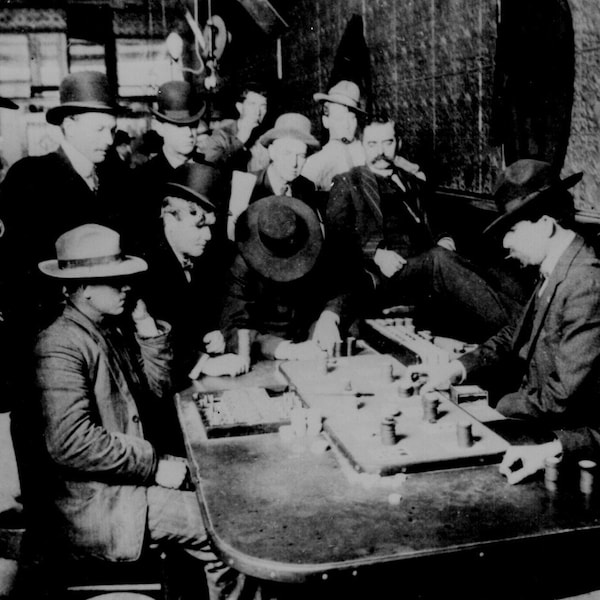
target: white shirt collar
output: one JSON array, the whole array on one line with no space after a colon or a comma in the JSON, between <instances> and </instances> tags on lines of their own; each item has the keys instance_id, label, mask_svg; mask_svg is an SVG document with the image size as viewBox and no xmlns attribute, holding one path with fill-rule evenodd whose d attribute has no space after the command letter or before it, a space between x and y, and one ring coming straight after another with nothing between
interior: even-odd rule
<instances>
[{"instance_id":1,"label":"white shirt collar","mask_svg":"<svg viewBox=\"0 0 600 600\"><path fill-rule=\"evenodd\" d=\"M70 143L63 139L61 146L67 157L71 163L75 171L87 182L92 175L94 171L95 164L86 157Z\"/></svg>"},{"instance_id":2,"label":"white shirt collar","mask_svg":"<svg viewBox=\"0 0 600 600\"><path fill-rule=\"evenodd\" d=\"M551 275L557 264L560 258L575 238L575 232L568 230L563 230L560 234L558 238L549 250L546 256L540 265L540 272L546 279Z\"/></svg>"}]
</instances>

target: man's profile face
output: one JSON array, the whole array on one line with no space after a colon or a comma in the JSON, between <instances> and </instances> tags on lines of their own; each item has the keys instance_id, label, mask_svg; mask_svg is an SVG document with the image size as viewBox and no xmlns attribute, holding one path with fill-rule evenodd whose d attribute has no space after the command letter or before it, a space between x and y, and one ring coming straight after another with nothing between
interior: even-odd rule
<instances>
[{"instance_id":1,"label":"man's profile face","mask_svg":"<svg viewBox=\"0 0 600 600\"><path fill-rule=\"evenodd\" d=\"M307 146L304 142L293 138L280 138L273 141L268 149L273 168L283 181L290 183L300 175L306 160Z\"/></svg>"},{"instance_id":2,"label":"man's profile face","mask_svg":"<svg viewBox=\"0 0 600 600\"><path fill-rule=\"evenodd\" d=\"M267 111L267 101L266 97L255 92L249 91L242 102L237 102L236 107L240 116L240 120L252 122L256 125L259 125L263 120Z\"/></svg>"},{"instance_id":3,"label":"man's profile face","mask_svg":"<svg viewBox=\"0 0 600 600\"><path fill-rule=\"evenodd\" d=\"M116 316L123 313L128 295L131 291L131 281L126 278L115 278L111 279L101 280L96 284L91 284L86 287L86 296L88 304L99 314L104 316L109 315Z\"/></svg>"},{"instance_id":4,"label":"man's profile face","mask_svg":"<svg viewBox=\"0 0 600 600\"><path fill-rule=\"evenodd\" d=\"M328 115L324 115L322 118L323 125L329 130L329 138L332 140L338 140L345 139L351 141L355 138L357 126L357 120L356 113L345 106L340 104L327 102L328 111Z\"/></svg>"},{"instance_id":5,"label":"man's profile face","mask_svg":"<svg viewBox=\"0 0 600 600\"><path fill-rule=\"evenodd\" d=\"M163 139L163 145L166 152L178 155L187 156L192 154L196 146L197 130L197 124L187 125L178 125L165 122L155 121L155 129Z\"/></svg>"},{"instance_id":6,"label":"man's profile face","mask_svg":"<svg viewBox=\"0 0 600 600\"><path fill-rule=\"evenodd\" d=\"M548 239L548 221L543 217L537 221L523 220L514 224L504 236L503 241L503 247L509 251L509 258L513 258L519 261L523 266L534 265L539 266L543 261L546 255L546 247Z\"/></svg>"},{"instance_id":7,"label":"man's profile face","mask_svg":"<svg viewBox=\"0 0 600 600\"><path fill-rule=\"evenodd\" d=\"M371 168L377 170L383 170L388 169L393 166L395 156L397 147L397 140L392 122L386 123L373 123L366 126L363 132L362 138L362 142L365 152L366 164Z\"/></svg>"},{"instance_id":8,"label":"man's profile face","mask_svg":"<svg viewBox=\"0 0 600 600\"><path fill-rule=\"evenodd\" d=\"M199 257L204 253L206 246L212 237L211 227L215 224L215 214L205 210L197 204L180 198L170 198L170 209L165 215L165 226L170 232L170 239L175 251L187 257Z\"/></svg>"},{"instance_id":9,"label":"man's profile face","mask_svg":"<svg viewBox=\"0 0 600 600\"><path fill-rule=\"evenodd\" d=\"M112 144L116 127L116 118L111 114L91 112L66 117L63 123L64 139L95 165L104 161L107 151Z\"/></svg>"}]
</instances>

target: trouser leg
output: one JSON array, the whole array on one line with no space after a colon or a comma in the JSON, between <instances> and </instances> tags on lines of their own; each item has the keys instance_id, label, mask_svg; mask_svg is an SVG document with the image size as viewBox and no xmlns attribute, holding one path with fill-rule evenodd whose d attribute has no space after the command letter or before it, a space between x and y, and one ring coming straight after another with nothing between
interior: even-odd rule
<instances>
[{"instance_id":1,"label":"trouser leg","mask_svg":"<svg viewBox=\"0 0 600 600\"><path fill-rule=\"evenodd\" d=\"M519 314L521 307L518 301L504 293L492 287L484 277L484 273L458 254L441 248L434 248L416 257L410 258L401 270L386 282L386 294L412 302L421 307L425 304L444 314L449 325L455 320L456 330L455 335L468 330L479 342L494 334Z\"/></svg>"},{"instance_id":2,"label":"trouser leg","mask_svg":"<svg viewBox=\"0 0 600 600\"><path fill-rule=\"evenodd\" d=\"M253 583L247 580L245 576L225 565L215 554L206 533L195 492L168 489L158 486L150 486L148 490L148 529L151 540L158 542L170 542L176 544L193 557L203 563L210 600L235 600L252 597Z\"/></svg>"}]
</instances>

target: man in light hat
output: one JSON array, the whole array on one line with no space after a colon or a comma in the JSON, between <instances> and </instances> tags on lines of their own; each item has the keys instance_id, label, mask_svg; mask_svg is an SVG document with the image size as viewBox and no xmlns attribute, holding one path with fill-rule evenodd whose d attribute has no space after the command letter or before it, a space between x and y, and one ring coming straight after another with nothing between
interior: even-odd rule
<instances>
[{"instance_id":1,"label":"man in light hat","mask_svg":"<svg viewBox=\"0 0 600 600\"><path fill-rule=\"evenodd\" d=\"M420 179L397 167L394 161L398 146L395 123L387 114L370 115L362 133L362 140L367 163L335 177L327 206L327 236L341 289L352 290L362 299L364 313L375 313L382 308L399 305L414 305L430 328L445 328L442 334L473 342L482 341L497 331L509 321L513 312L519 309L518 302L499 286L493 287L484 268L479 268L455 252L454 240L442 231L437 232L431 225L427 207L427 191ZM445 316L438 325L436 319L441 313Z\"/></svg>"},{"instance_id":2,"label":"man in light hat","mask_svg":"<svg viewBox=\"0 0 600 600\"><path fill-rule=\"evenodd\" d=\"M216 220L216 205L221 205L226 188L222 174L213 166L187 163L175 170L173 177L165 186L162 207L162 229L144 254L149 267L143 288L142 295L152 313L172 325L172 343L175 361L174 372L177 387L189 382L188 375L192 371L195 378L203 375L239 375L250 366L235 354L223 354L224 340L219 328L219 318L223 296L224 279L227 272L220 249L214 245L213 230Z\"/></svg>"},{"instance_id":3,"label":"man in light hat","mask_svg":"<svg viewBox=\"0 0 600 600\"><path fill-rule=\"evenodd\" d=\"M308 118L298 113L285 113L278 117L273 127L266 132L259 138L259 142L267 149L269 157L269 165L263 169L252 173L257 177L250 199L250 203L265 197L273 195L289 196L302 200L312 208L317 210L314 184L301 175L309 149L313 150L319 147L319 143L311 132L311 125Z\"/></svg>"},{"instance_id":4,"label":"man in light hat","mask_svg":"<svg viewBox=\"0 0 600 600\"><path fill-rule=\"evenodd\" d=\"M347 309L346 298L332 294L329 266L323 254L323 237L316 213L304 202L288 196L269 196L252 203L237 221L236 237L239 253L232 266L221 321L230 350L241 355L245 352L271 359L294 360L319 358L332 351L335 342L340 340L339 329L344 328ZM241 331L248 336L240 342Z\"/></svg>"},{"instance_id":5,"label":"man in light hat","mask_svg":"<svg viewBox=\"0 0 600 600\"><path fill-rule=\"evenodd\" d=\"M522 159L509 166L500 177L495 193L495 200L501 214L485 231L491 238L500 238L509 255L524 264L539 267L540 280L519 320L505 327L476 350L442 367L430 370L424 390L444 387L467 377L476 381L486 377L496 384L510 380L510 391L501 397L495 408L503 415L545 428L545 440L538 436L536 445L510 447L500 467L511 483L515 483L543 468L545 458L564 454L565 459L599 458L600 452L600 406L597 397L600 386L600 263L594 251L575 231L573 198L567 190L581 179L581 172L560 181L550 164L532 159Z\"/></svg>"},{"instance_id":6,"label":"man in light hat","mask_svg":"<svg viewBox=\"0 0 600 600\"><path fill-rule=\"evenodd\" d=\"M55 240L63 233L83 223L96 222L121 231L124 221L123 209L131 194L131 183L126 170L116 171L104 161L113 140L119 106L105 74L91 70L69 74L60 84L60 104L46 111L46 121L61 128L63 138L57 151L38 157L25 157L11 166L0 188L0 254L11 259L4 261L2 276L6 284L8 305L4 313L17 366L11 370L17 381L23 377L20 355L29 356L31 343L39 327L47 325L59 311L60 296L38 275L37 262L53 256Z\"/></svg>"},{"instance_id":7,"label":"man in light hat","mask_svg":"<svg viewBox=\"0 0 600 600\"><path fill-rule=\"evenodd\" d=\"M204 144L205 160L224 170L226 175L230 175L233 170L248 171L260 170L268 164L268 157L263 146L256 142L260 134L261 126L267 112L268 103L266 90L257 83L252 82L245 85L236 98L235 107L240 117L236 121L227 120L213 128L210 138Z\"/></svg>"},{"instance_id":8,"label":"man in light hat","mask_svg":"<svg viewBox=\"0 0 600 600\"><path fill-rule=\"evenodd\" d=\"M159 87L157 95L157 107L151 109L153 116L153 128L162 138L162 147L158 154L136 170L136 189L135 200L131 205L130 225L132 236L146 238L155 234L160 228L160 217L164 186L171 180L176 169L187 162L203 162L203 157L196 153L197 128L206 107L189 82L181 81L169 81Z\"/></svg>"},{"instance_id":9,"label":"man in light hat","mask_svg":"<svg viewBox=\"0 0 600 600\"><path fill-rule=\"evenodd\" d=\"M170 364L169 325L150 316L143 302L132 295L133 277L148 268L144 260L123 254L118 233L104 226L89 224L68 231L56 241L56 259L39 263L41 272L62 284L67 302L61 315L38 337L35 352L35 395L16 407L13 424L23 475L23 491L25 504L51 557L67 554L92 556L110 561L136 560L146 542L173 542L204 564L211 599L236 597L239 591L237 575L214 555L206 535L195 492L180 490L186 476L186 462L158 454L155 443L160 424L153 419L162 402L170 402Z\"/></svg>"},{"instance_id":10,"label":"man in light hat","mask_svg":"<svg viewBox=\"0 0 600 600\"><path fill-rule=\"evenodd\" d=\"M314 100L321 103L322 109L322 123L329 134L329 139L322 149L308 157L302 172L304 176L313 182L318 190L329 192L334 176L348 171L354 167L366 164L363 146L357 136L359 121L366 113L361 103L360 89L354 81L342 80L335 84L326 94L319 92L313 95ZM417 165L398 155L394 158L398 166L424 179L423 174Z\"/></svg>"}]
</instances>

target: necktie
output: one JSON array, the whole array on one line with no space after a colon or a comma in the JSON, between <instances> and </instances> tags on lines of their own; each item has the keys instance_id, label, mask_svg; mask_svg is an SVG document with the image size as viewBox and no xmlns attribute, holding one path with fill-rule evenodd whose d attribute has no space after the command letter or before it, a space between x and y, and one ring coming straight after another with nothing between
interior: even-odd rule
<instances>
[{"instance_id":1,"label":"necktie","mask_svg":"<svg viewBox=\"0 0 600 600\"><path fill-rule=\"evenodd\" d=\"M281 189L280 195L289 197L293 194L291 194L291 189L290 185L286 183L286 184L283 185Z\"/></svg>"},{"instance_id":2,"label":"necktie","mask_svg":"<svg viewBox=\"0 0 600 600\"><path fill-rule=\"evenodd\" d=\"M183 271L184 269L184 274L189 284L191 281L191 272L193 267L193 263L191 259L187 258L184 258L182 263Z\"/></svg>"},{"instance_id":3,"label":"necktie","mask_svg":"<svg viewBox=\"0 0 600 600\"><path fill-rule=\"evenodd\" d=\"M91 190L95 193L98 191L99 184L99 180L97 172L96 166L94 165L87 178L88 184Z\"/></svg>"}]
</instances>

